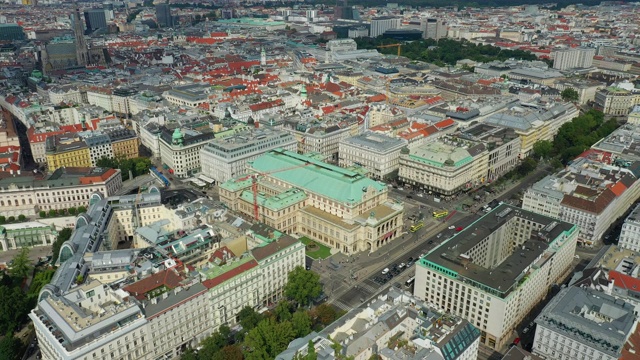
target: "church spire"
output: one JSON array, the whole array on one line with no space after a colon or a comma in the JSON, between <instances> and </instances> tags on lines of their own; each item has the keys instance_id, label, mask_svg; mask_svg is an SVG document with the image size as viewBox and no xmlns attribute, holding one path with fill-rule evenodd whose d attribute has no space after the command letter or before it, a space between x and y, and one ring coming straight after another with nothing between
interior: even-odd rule
<instances>
[{"instance_id":1,"label":"church spire","mask_svg":"<svg viewBox=\"0 0 640 360\"><path fill-rule=\"evenodd\" d=\"M84 28L81 17L80 12L79 5L75 2L75 13L73 17L74 25L75 44L76 50L76 56L77 62L79 66L85 66L89 63L88 54L88 50L84 35Z\"/></svg>"}]
</instances>

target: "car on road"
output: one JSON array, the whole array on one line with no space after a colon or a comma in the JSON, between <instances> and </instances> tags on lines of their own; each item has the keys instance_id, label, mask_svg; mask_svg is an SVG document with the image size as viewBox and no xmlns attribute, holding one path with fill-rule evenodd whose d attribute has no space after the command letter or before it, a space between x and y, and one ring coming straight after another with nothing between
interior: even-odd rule
<instances>
[{"instance_id":1,"label":"car on road","mask_svg":"<svg viewBox=\"0 0 640 360\"><path fill-rule=\"evenodd\" d=\"M527 326L525 329L524 327L523 334L525 334L529 332L529 328Z\"/></svg>"},{"instance_id":2,"label":"car on road","mask_svg":"<svg viewBox=\"0 0 640 360\"><path fill-rule=\"evenodd\" d=\"M398 269L402 269L407 265L404 263L400 263L398 267Z\"/></svg>"},{"instance_id":3,"label":"car on road","mask_svg":"<svg viewBox=\"0 0 640 360\"><path fill-rule=\"evenodd\" d=\"M456 231L457 232L461 231L465 228L462 227L458 227L455 229Z\"/></svg>"},{"instance_id":4,"label":"car on road","mask_svg":"<svg viewBox=\"0 0 640 360\"><path fill-rule=\"evenodd\" d=\"M514 344L516 345L520 343L520 339L519 337L514 339L513 344Z\"/></svg>"},{"instance_id":5,"label":"car on road","mask_svg":"<svg viewBox=\"0 0 640 360\"><path fill-rule=\"evenodd\" d=\"M390 270L388 269L390 268L386 268L382 270L382 275L384 275L388 274Z\"/></svg>"},{"instance_id":6,"label":"car on road","mask_svg":"<svg viewBox=\"0 0 640 360\"><path fill-rule=\"evenodd\" d=\"M411 199L412 199L412 195L406 195L406 198Z\"/></svg>"},{"instance_id":7,"label":"car on road","mask_svg":"<svg viewBox=\"0 0 640 360\"><path fill-rule=\"evenodd\" d=\"M432 244L435 242L433 240L429 240L428 244Z\"/></svg>"},{"instance_id":8,"label":"car on road","mask_svg":"<svg viewBox=\"0 0 640 360\"><path fill-rule=\"evenodd\" d=\"M441 238L442 237L442 233L439 233L437 236L437 238Z\"/></svg>"},{"instance_id":9,"label":"car on road","mask_svg":"<svg viewBox=\"0 0 640 360\"><path fill-rule=\"evenodd\" d=\"M448 229L451 230L455 229L455 226L453 225L451 226L449 226Z\"/></svg>"},{"instance_id":10,"label":"car on road","mask_svg":"<svg viewBox=\"0 0 640 360\"><path fill-rule=\"evenodd\" d=\"M407 260L407 262L413 262L414 260L414 258L413 257L409 257Z\"/></svg>"}]
</instances>

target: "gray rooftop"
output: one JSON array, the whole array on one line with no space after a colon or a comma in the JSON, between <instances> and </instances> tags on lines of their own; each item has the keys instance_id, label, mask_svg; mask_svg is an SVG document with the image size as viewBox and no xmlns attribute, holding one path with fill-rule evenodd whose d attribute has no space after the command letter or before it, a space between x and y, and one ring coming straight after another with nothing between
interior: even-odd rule
<instances>
[{"instance_id":1,"label":"gray rooftop","mask_svg":"<svg viewBox=\"0 0 640 360\"><path fill-rule=\"evenodd\" d=\"M483 290L504 298L518 286L519 282L525 275L525 271L549 248L549 244L556 239L563 233L574 229L575 225L571 224L505 204L500 205L427 254L420 262L420 266L425 266L431 268L443 267L455 273L457 277L467 279ZM529 239L518 245L518 249L512 249L513 252L488 268L474 263L474 259L470 258L468 254L477 244L490 236L514 218L519 218L532 221L543 226L541 230L536 233L532 232ZM490 241L504 241L503 237L493 237Z\"/></svg>"},{"instance_id":2,"label":"gray rooftop","mask_svg":"<svg viewBox=\"0 0 640 360\"><path fill-rule=\"evenodd\" d=\"M352 146L354 146L382 154L399 149L407 145L407 141L403 139L395 138L383 134L372 132L367 132L343 140L340 142Z\"/></svg>"},{"instance_id":3,"label":"gray rooftop","mask_svg":"<svg viewBox=\"0 0 640 360\"><path fill-rule=\"evenodd\" d=\"M635 323L634 306L623 301L593 289L573 287L569 287L560 291L549 303L535 320L538 325L559 333L605 353L615 358L619 358L624 345L631 334Z\"/></svg>"}]
</instances>

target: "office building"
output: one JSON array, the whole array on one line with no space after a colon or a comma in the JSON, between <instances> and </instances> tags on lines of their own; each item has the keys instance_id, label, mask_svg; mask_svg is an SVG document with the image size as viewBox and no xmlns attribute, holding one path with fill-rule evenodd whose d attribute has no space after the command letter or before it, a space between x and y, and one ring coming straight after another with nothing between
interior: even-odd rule
<instances>
[{"instance_id":1,"label":"office building","mask_svg":"<svg viewBox=\"0 0 640 360\"><path fill-rule=\"evenodd\" d=\"M607 230L640 196L640 183L636 180L639 174L635 163L626 168L602 163L602 162L584 157L578 157L566 168L553 175L548 176L533 185L524 193L522 205L523 209L566 221L580 226L579 241L581 245L591 247L598 244L602 236Z\"/></svg>"},{"instance_id":2,"label":"office building","mask_svg":"<svg viewBox=\"0 0 640 360\"><path fill-rule=\"evenodd\" d=\"M435 248L416 263L414 295L435 307L467 320L481 331L481 343L499 350L511 340L514 329L547 294L551 286L566 276L571 269L578 235L578 226L507 205L503 203Z\"/></svg>"},{"instance_id":3,"label":"office building","mask_svg":"<svg viewBox=\"0 0 640 360\"><path fill-rule=\"evenodd\" d=\"M554 58L553 69L564 70L575 68L588 68L592 66L593 62L593 58L596 52L596 48L572 48L566 49L556 50L552 52L552 57Z\"/></svg>"},{"instance_id":4,"label":"office building","mask_svg":"<svg viewBox=\"0 0 640 360\"><path fill-rule=\"evenodd\" d=\"M266 152L274 149L281 148L291 151L296 151L297 147L297 141L290 133L279 130L257 129L253 128L245 132L226 137L217 138L206 144L200 151L200 159L202 166L202 173L220 183L222 183L247 172L249 163Z\"/></svg>"},{"instance_id":5,"label":"office building","mask_svg":"<svg viewBox=\"0 0 640 360\"><path fill-rule=\"evenodd\" d=\"M172 131L165 127L161 127L159 142L160 155L162 162L168 166L173 174L180 178L186 178L201 171L201 167L200 150L215 137L213 133L202 133L189 129L181 130L178 126Z\"/></svg>"},{"instance_id":6,"label":"office building","mask_svg":"<svg viewBox=\"0 0 640 360\"><path fill-rule=\"evenodd\" d=\"M623 349L628 339L636 330L637 322L633 306L614 297L593 289L570 286L560 291L545 307L535 321L537 325L532 352L547 359L567 360L580 359L597 359L608 360L627 359L621 356Z\"/></svg>"},{"instance_id":7,"label":"office building","mask_svg":"<svg viewBox=\"0 0 640 360\"><path fill-rule=\"evenodd\" d=\"M155 5L156 14L156 18L159 28L169 28L173 26L173 20L171 14L171 9L169 3L160 3Z\"/></svg>"},{"instance_id":8,"label":"office building","mask_svg":"<svg viewBox=\"0 0 640 360\"><path fill-rule=\"evenodd\" d=\"M341 167L360 166L367 170L367 176L377 180L384 180L387 176L397 172L399 168L399 161L401 149L408 145L407 140L390 137L382 134L371 132L358 135L341 140L339 146L339 164Z\"/></svg>"},{"instance_id":9,"label":"office building","mask_svg":"<svg viewBox=\"0 0 640 360\"><path fill-rule=\"evenodd\" d=\"M109 21L114 20L115 16L114 11L114 4L110 2L104 2L102 5L103 10L105 14L106 20Z\"/></svg>"},{"instance_id":10,"label":"office building","mask_svg":"<svg viewBox=\"0 0 640 360\"><path fill-rule=\"evenodd\" d=\"M58 169L44 177L27 172L7 173L0 177L0 213L6 216L34 216L40 211L68 209L72 207L87 206L91 194L98 191L105 194L112 195L121 189L122 183L121 170L101 168L83 168L67 167Z\"/></svg>"},{"instance_id":11,"label":"office building","mask_svg":"<svg viewBox=\"0 0 640 360\"><path fill-rule=\"evenodd\" d=\"M464 129L460 131L459 137L483 143L487 145L488 156L487 171L487 182L493 182L516 167L520 162L521 139L513 129L497 127L486 124L478 124Z\"/></svg>"},{"instance_id":12,"label":"office building","mask_svg":"<svg viewBox=\"0 0 640 360\"><path fill-rule=\"evenodd\" d=\"M107 23L105 11L104 9L91 9L84 12L85 21L86 25L86 30L90 33L99 29L107 29Z\"/></svg>"},{"instance_id":13,"label":"office building","mask_svg":"<svg viewBox=\"0 0 640 360\"><path fill-rule=\"evenodd\" d=\"M345 169L321 161L318 154L299 155L294 152L279 149L268 152L254 160L246 176L237 177L220 185L220 199L231 209L239 212L250 218L257 218L262 222L287 234L298 233L347 254L363 251L374 251L385 244L400 236L403 223L403 205L389 200L387 186L383 183L372 180L363 175L364 170L356 167ZM254 182L257 192L253 192Z\"/></svg>"},{"instance_id":14,"label":"office building","mask_svg":"<svg viewBox=\"0 0 640 360\"><path fill-rule=\"evenodd\" d=\"M447 36L447 29L446 25L442 19L432 18L423 18L420 22L420 29L422 32L422 37L425 39L431 39L438 40Z\"/></svg>"},{"instance_id":15,"label":"office building","mask_svg":"<svg viewBox=\"0 0 640 360\"><path fill-rule=\"evenodd\" d=\"M640 105L640 92L626 86L624 87L614 85L597 91L595 95L595 108L608 115L627 116L636 105Z\"/></svg>"},{"instance_id":16,"label":"office building","mask_svg":"<svg viewBox=\"0 0 640 360\"><path fill-rule=\"evenodd\" d=\"M392 29L397 29L401 27L401 19L399 18L385 16L383 17L379 17L371 19L371 24L369 32L369 36L374 38L384 34L387 30Z\"/></svg>"},{"instance_id":17,"label":"office building","mask_svg":"<svg viewBox=\"0 0 640 360\"><path fill-rule=\"evenodd\" d=\"M462 191L467 191L483 185L487 183L488 167L488 151L486 145L482 143L457 137L446 136L410 149L405 149L401 152L399 164L399 171L398 175L401 181L414 187L437 193L446 196L450 196Z\"/></svg>"},{"instance_id":18,"label":"office building","mask_svg":"<svg viewBox=\"0 0 640 360\"><path fill-rule=\"evenodd\" d=\"M8 41L23 40L27 38L22 27L17 24L5 23L0 25L0 41Z\"/></svg>"}]
</instances>

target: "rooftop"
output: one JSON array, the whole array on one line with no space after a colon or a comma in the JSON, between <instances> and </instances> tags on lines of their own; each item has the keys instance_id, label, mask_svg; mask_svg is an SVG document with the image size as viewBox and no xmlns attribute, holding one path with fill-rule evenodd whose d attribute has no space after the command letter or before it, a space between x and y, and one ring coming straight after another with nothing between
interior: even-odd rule
<instances>
[{"instance_id":1,"label":"rooftop","mask_svg":"<svg viewBox=\"0 0 640 360\"><path fill-rule=\"evenodd\" d=\"M422 258L419 264L437 271L445 272L450 276L469 282L473 285L496 296L505 297L525 280L529 271L534 271L544 262L548 260L555 242L562 235L577 231L577 226L505 204L500 205L446 241ZM519 222L530 221L541 226L538 232L530 231L529 238L515 248L510 246L510 253L505 255L502 259L497 259L490 263L485 263L491 259L474 259L470 254L481 245L498 247L500 242L515 240L504 237L505 232L499 232L504 236L494 237L489 237L508 223L516 222L516 226L524 228Z\"/></svg>"},{"instance_id":2,"label":"rooftop","mask_svg":"<svg viewBox=\"0 0 640 360\"><path fill-rule=\"evenodd\" d=\"M368 132L363 134L358 135L342 140L343 143L379 153L384 153L395 150L398 150L402 147L407 145L406 140L391 137L375 132Z\"/></svg>"},{"instance_id":3,"label":"rooftop","mask_svg":"<svg viewBox=\"0 0 640 360\"><path fill-rule=\"evenodd\" d=\"M619 357L623 347L635 324L634 306L630 304L596 290L571 286L561 290L548 304L534 321L539 325L569 337L574 340L582 343L589 347L595 348L615 358Z\"/></svg>"}]
</instances>

